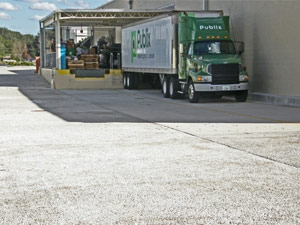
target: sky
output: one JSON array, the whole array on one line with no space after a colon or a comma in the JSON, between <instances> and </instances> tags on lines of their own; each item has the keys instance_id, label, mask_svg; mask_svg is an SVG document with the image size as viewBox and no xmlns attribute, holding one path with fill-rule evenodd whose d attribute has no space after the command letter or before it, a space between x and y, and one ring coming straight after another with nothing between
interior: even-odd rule
<instances>
[{"instance_id":1,"label":"sky","mask_svg":"<svg viewBox=\"0 0 300 225\"><path fill-rule=\"evenodd\" d=\"M23 34L31 34L36 35L39 31L39 20L49 14L56 9L92 9L102 5L108 2L108 0L4 0L0 0L0 27L5 27L13 31L17 31Z\"/></svg>"}]
</instances>

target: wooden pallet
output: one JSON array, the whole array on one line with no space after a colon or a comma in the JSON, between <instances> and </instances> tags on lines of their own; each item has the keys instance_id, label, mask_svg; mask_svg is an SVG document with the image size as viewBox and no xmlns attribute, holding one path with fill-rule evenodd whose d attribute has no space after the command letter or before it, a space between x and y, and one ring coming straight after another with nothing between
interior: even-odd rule
<instances>
[{"instance_id":1,"label":"wooden pallet","mask_svg":"<svg viewBox=\"0 0 300 225\"><path fill-rule=\"evenodd\" d=\"M88 59L84 59L85 63L90 62L98 62L98 58L86 58Z\"/></svg>"},{"instance_id":2,"label":"wooden pallet","mask_svg":"<svg viewBox=\"0 0 300 225\"><path fill-rule=\"evenodd\" d=\"M80 65L84 64L84 60L68 60L67 63L69 65Z\"/></svg>"},{"instance_id":3,"label":"wooden pallet","mask_svg":"<svg viewBox=\"0 0 300 225\"><path fill-rule=\"evenodd\" d=\"M97 62L85 62L85 69L98 69L99 67L99 63Z\"/></svg>"},{"instance_id":4,"label":"wooden pallet","mask_svg":"<svg viewBox=\"0 0 300 225\"><path fill-rule=\"evenodd\" d=\"M82 55L81 56L82 61L83 60L90 59L97 59L98 61L99 55L93 54L84 54Z\"/></svg>"},{"instance_id":5,"label":"wooden pallet","mask_svg":"<svg viewBox=\"0 0 300 225\"><path fill-rule=\"evenodd\" d=\"M67 64L69 69L84 69L84 60L68 60L68 63Z\"/></svg>"}]
</instances>

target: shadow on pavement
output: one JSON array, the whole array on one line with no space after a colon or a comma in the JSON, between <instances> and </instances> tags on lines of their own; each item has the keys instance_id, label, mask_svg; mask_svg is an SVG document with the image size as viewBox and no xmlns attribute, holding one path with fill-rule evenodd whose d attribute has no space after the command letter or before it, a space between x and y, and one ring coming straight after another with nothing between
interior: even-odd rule
<instances>
[{"instance_id":1,"label":"shadow on pavement","mask_svg":"<svg viewBox=\"0 0 300 225\"><path fill-rule=\"evenodd\" d=\"M250 102L242 103L237 103L233 100L229 99L206 99L202 100L197 104L191 104L185 99L174 100L163 98L159 90L79 90L72 90L66 91L52 90L47 82L42 77L35 74L33 70L12 70L9 70L16 75L6 74L0 74L0 87L18 87L19 91L42 109L66 121L71 122L97 123L110 122L131 122L188 123L257 123L300 122L300 108L284 107Z\"/></svg>"}]
</instances>

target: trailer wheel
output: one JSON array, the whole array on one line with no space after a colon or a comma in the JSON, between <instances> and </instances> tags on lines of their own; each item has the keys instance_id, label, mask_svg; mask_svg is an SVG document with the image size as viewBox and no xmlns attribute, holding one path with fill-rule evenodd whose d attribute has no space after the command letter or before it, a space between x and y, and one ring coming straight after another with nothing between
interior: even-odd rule
<instances>
[{"instance_id":1,"label":"trailer wheel","mask_svg":"<svg viewBox=\"0 0 300 225\"><path fill-rule=\"evenodd\" d=\"M175 99L179 98L178 90L178 86L179 84L177 79L173 78L171 78L169 82L169 94L170 98Z\"/></svg>"},{"instance_id":2,"label":"trailer wheel","mask_svg":"<svg viewBox=\"0 0 300 225\"><path fill-rule=\"evenodd\" d=\"M234 95L237 102L245 102L247 99L248 93L247 89L246 91L239 91L234 94L236 95Z\"/></svg>"},{"instance_id":3,"label":"trailer wheel","mask_svg":"<svg viewBox=\"0 0 300 225\"><path fill-rule=\"evenodd\" d=\"M127 75L127 88L129 89L133 89L134 85L134 80L133 77L135 76L131 73Z\"/></svg>"},{"instance_id":4,"label":"trailer wheel","mask_svg":"<svg viewBox=\"0 0 300 225\"><path fill-rule=\"evenodd\" d=\"M127 74L125 73L123 73L123 85L124 89L128 89L127 82Z\"/></svg>"},{"instance_id":5,"label":"trailer wheel","mask_svg":"<svg viewBox=\"0 0 300 225\"><path fill-rule=\"evenodd\" d=\"M163 94L164 97L167 98L169 97L169 79L166 75L163 80L162 90Z\"/></svg>"},{"instance_id":6,"label":"trailer wheel","mask_svg":"<svg viewBox=\"0 0 300 225\"><path fill-rule=\"evenodd\" d=\"M194 86L194 84L192 80L190 80L188 84L188 96L189 100L191 103L195 103L199 102L199 93L196 92Z\"/></svg>"}]
</instances>

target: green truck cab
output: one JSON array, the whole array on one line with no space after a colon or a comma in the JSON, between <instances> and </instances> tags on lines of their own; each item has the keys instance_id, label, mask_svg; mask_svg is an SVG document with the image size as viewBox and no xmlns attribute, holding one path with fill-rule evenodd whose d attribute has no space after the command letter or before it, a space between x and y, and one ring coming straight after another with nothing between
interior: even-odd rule
<instances>
[{"instance_id":1,"label":"green truck cab","mask_svg":"<svg viewBox=\"0 0 300 225\"><path fill-rule=\"evenodd\" d=\"M177 93L180 88L182 93L187 93L190 102L198 102L200 96L206 94L211 94L220 97L224 95L234 95L238 102L243 102L247 100L248 86L248 74L245 67L242 62L241 55L243 48L243 43L240 43L240 48L236 50L235 45L230 37L229 26L229 16L224 16L217 18L198 18L194 17L193 13L181 13L179 17L178 26L178 45L179 52L178 81L173 79L169 80L169 91L172 98L178 97ZM173 87L177 85L177 89Z\"/></svg>"}]
</instances>

